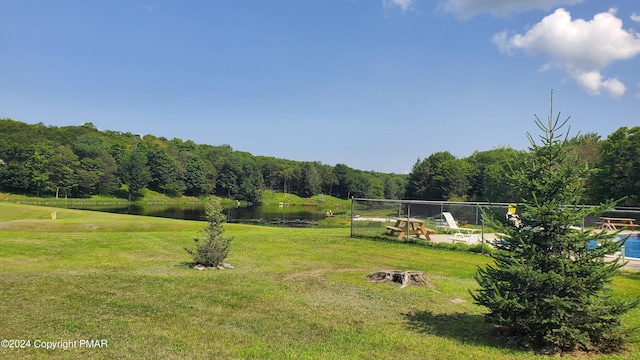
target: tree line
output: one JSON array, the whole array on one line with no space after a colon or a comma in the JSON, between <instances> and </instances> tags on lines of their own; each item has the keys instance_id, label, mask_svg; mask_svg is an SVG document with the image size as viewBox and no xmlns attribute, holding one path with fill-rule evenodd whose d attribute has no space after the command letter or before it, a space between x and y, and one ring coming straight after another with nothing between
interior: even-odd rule
<instances>
[{"instance_id":1,"label":"tree line","mask_svg":"<svg viewBox=\"0 0 640 360\"><path fill-rule=\"evenodd\" d=\"M29 124L8 119L0 119L0 191L27 195L83 198L98 195L128 197L131 201L140 198L145 188L170 196L185 196L202 197L213 195L259 203L264 189L296 194L302 197L325 194L343 198L357 197L398 199L404 195L406 175L389 174L353 169L341 163L333 166L315 162L302 162L265 156L254 156L247 152L237 151L228 145L217 146L198 144L190 140L174 139L97 129L91 122L76 126L55 127L42 124Z\"/></svg>"},{"instance_id":2,"label":"tree line","mask_svg":"<svg viewBox=\"0 0 640 360\"><path fill-rule=\"evenodd\" d=\"M528 198L531 194L510 181L507 175L514 172L522 171L523 162L516 160L527 156L526 152L504 147L486 151L478 151L466 158L459 159L447 151L435 153L422 160L418 159L408 176L405 197L411 199L464 201L513 202ZM599 135L591 133L564 139L569 150L567 154L588 170L585 181L586 193L583 199L585 204L597 204L611 199L620 200L619 205L640 207L640 126L629 128L623 126L603 140Z\"/></svg>"},{"instance_id":3,"label":"tree line","mask_svg":"<svg viewBox=\"0 0 640 360\"><path fill-rule=\"evenodd\" d=\"M129 197L132 201L142 196L144 188L170 196L185 196L202 197L212 195L259 203L264 190L292 193L304 197L325 194L343 198L405 199L508 202L518 201L526 195L510 183L506 176L516 165L515 158L525 153L507 147L477 152L466 158L457 158L448 151L436 152L423 159L418 159L409 174L392 174L354 169L344 164L329 165L318 162L303 162L265 156L255 156L249 153L235 150L229 145L211 146L177 138L169 139L152 135L140 135L109 130L101 131L91 123L75 126L55 127L42 124L28 124L8 119L0 119L0 191L38 196L75 197L79 198L100 195ZM622 127L604 140L594 133L567 139L572 153L590 170L587 182L588 201L597 202L625 197L621 204L632 206L640 206L640 127Z\"/></svg>"}]
</instances>

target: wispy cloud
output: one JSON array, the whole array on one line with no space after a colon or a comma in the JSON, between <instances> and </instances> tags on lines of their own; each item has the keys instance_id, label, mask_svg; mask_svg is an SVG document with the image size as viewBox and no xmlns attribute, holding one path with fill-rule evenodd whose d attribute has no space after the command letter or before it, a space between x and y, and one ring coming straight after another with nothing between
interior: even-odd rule
<instances>
[{"instance_id":1,"label":"wispy cloud","mask_svg":"<svg viewBox=\"0 0 640 360\"><path fill-rule=\"evenodd\" d=\"M383 6L387 8L395 7L399 7L403 13L410 10L413 8L413 0L383 0Z\"/></svg>"},{"instance_id":2,"label":"wispy cloud","mask_svg":"<svg viewBox=\"0 0 640 360\"><path fill-rule=\"evenodd\" d=\"M640 22L640 15L639 15L634 12L633 12L631 16L630 15L631 20L635 21L636 22Z\"/></svg>"},{"instance_id":3,"label":"wispy cloud","mask_svg":"<svg viewBox=\"0 0 640 360\"><path fill-rule=\"evenodd\" d=\"M592 20L572 19L570 13L566 10L561 8L556 10L553 14L547 16L525 33L511 35L505 31L495 35L494 40L502 52L510 54L518 48L532 54L542 54L550 59L548 63L543 66L543 70L555 68L561 69L582 87L590 93L595 95L599 94L604 90L614 97L622 96L626 90L625 85L618 78L604 78L600 71L605 67L615 61L633 58L640 53L640 34L624 30L622 21L615 15L617 9L611 9L607 12L596 14Z\"/></svg>"},{"instance_id":4,"label":"wispy cloud","mask_svg":"<svg viewBox=\"0 0 640 360\"><path fill-rule=\"evenodd\" d=\"M507 16L514 13L518 13L528 11L534 9L539 9L548 10L555 7L569 5L573 5L582 2L582 0L443 0L439 7L444 11L453 13L462 18L469 18L482 13L489 13L495 16Z\"/></svg>"}]
</instances>

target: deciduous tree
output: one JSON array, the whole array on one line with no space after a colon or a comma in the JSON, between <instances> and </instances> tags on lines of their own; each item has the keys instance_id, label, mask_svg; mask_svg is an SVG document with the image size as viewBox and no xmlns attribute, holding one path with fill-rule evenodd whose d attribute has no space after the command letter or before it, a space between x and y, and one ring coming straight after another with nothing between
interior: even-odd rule
<instances>
[{"instance_id":1,"label":"deciduous tree","mask_svg":"<svg viewBox=\"0 0 640 360\"><path fill-rule=\"evenodd\" d=\"M623 204L629 206L640 206L640 125L632 128L622 127L609 136L602 144L600 156L596 163L596 171L592 178L590 193L595 200L602 201L609 199L621 199Z\"/></svg>"},{"instance_id":2,"label":"deciduous tree","mask_svg":"<svg viewBox=\"0 0 640 360\"><path fill-rule=\"evenodd\" d=\"M142 192L148 184L151 178L147 164L147 158L145 153L134 144L133 148L129 150L122 160L121 168L122 182L128 186L128 193L129 201L136 199L142 196Z\"/></svg>"}]
</instances>

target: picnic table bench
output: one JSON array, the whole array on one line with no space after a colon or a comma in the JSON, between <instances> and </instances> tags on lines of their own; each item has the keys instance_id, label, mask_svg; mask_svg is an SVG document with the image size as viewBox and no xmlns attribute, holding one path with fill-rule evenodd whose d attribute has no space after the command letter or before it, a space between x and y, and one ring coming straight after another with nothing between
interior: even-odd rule
<instances>
[{"instance_id":1,"label":"picnic table bench","mask_svg":"<svg viewBox=\"0 0 640 360\"><path fill-rule=\"evenodd\" d=\"M617 231L618 227L625 228L631 230L635 230L639 225L635 223L635 218L626 218L604 217L600 217L600 221L598 223L602 229L606 229L612 231Z\"/></svg>"},{"instance_id":2,"label":"picnic table bench","mask_svg":"<svg viewBox=\"0 0 640 360\"><path fill-rule=\"evenodd\" d=\"M427 240L431 240L429 234L431 233L435 233L436 231L425 227L423 220L412 218L395 218L396 222L393 226L386 226L386 229L389 230L388 236L389 235L393 236L396 233L398 233L398 239L404 238L407 234L415 236L419 238L423 237Z\"/></svg>"}]
</instances>

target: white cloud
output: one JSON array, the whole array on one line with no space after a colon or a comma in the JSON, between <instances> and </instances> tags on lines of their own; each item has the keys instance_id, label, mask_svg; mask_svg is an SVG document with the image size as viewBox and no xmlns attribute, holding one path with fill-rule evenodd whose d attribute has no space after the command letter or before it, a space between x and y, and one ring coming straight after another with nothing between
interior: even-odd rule
<instances>
[{"instance_id":1,"label":"white cloud","mask_svg":"<svg viewBox=\"0 0 640 360\"><path fill-rule=\"evenodd\" d=\"M543 69L559 68L563 70L581 86L593 94L599 94L603 90L607 91L611 96L616 97L623 95L626 90L625 85L619 80L615 78L603 79L601 72L603 68L615 61L629 59L640 54L640 34L631 31L627 31L622 28L622 21L615 16L615 9L611 9L607 12L596 14L592 20L588 21L581 19L572 20L569 12L564 9L558 9L552 14L547 16L525 33L510 36L506 31L494 35L494 41L502 52L509 54L516 49L522 49L531 54L540 54L550 57L550 62L544 65Z\"/></svg>"},{"instance_id":2,"label":"white cloud","mask_svg":"<svg viewBox=\"0 0 640 360\"><path fill-rule=\"evenodd\" d=\"M640 22L640 15L639 15L634 12L633 12L631 16L630 15L631 20L635 21L636 22Z\"/></svg>"},{"instance_id":3,"label":"white cloud","mask_svg":"<svg viewBox=\"0 0 640 360\"><path fill-rule=\"evenodd\" d=\"M386 7L399 7L403 13L404 12L405 12L412 9L413 5L413 0L383 0L383 6Z\"/></svg>"},{"instance_id":4,"label":"white cloud","mask_svg":"<svg viewBox=\"0 0 640 360\"><path fill-rule=\"evenodd\" d=\"M620 97L625 93L626 87L622 82L615 78L603 80L600 71L586 71L578 70L574 72L570 71L569 72L573 79L589 93L593 95L599 95L603 89L613 97Z\"/></svg>"},{"instance_id":5,"label":"white cloud","mask_svg":"<svg viewBox=\"0 0 640 360\"><path fill-rule=\"evenodd\" d=\"M583 2L581 0L443 0L440 6L444 11L454 13L463 18L467 18L472 17L481 13L486 12L496 16L507 16L513 13L523 12L534 9L539 9L548 10L554 7L566 5L572 5Z\"/></svg>"}]
</instances>

